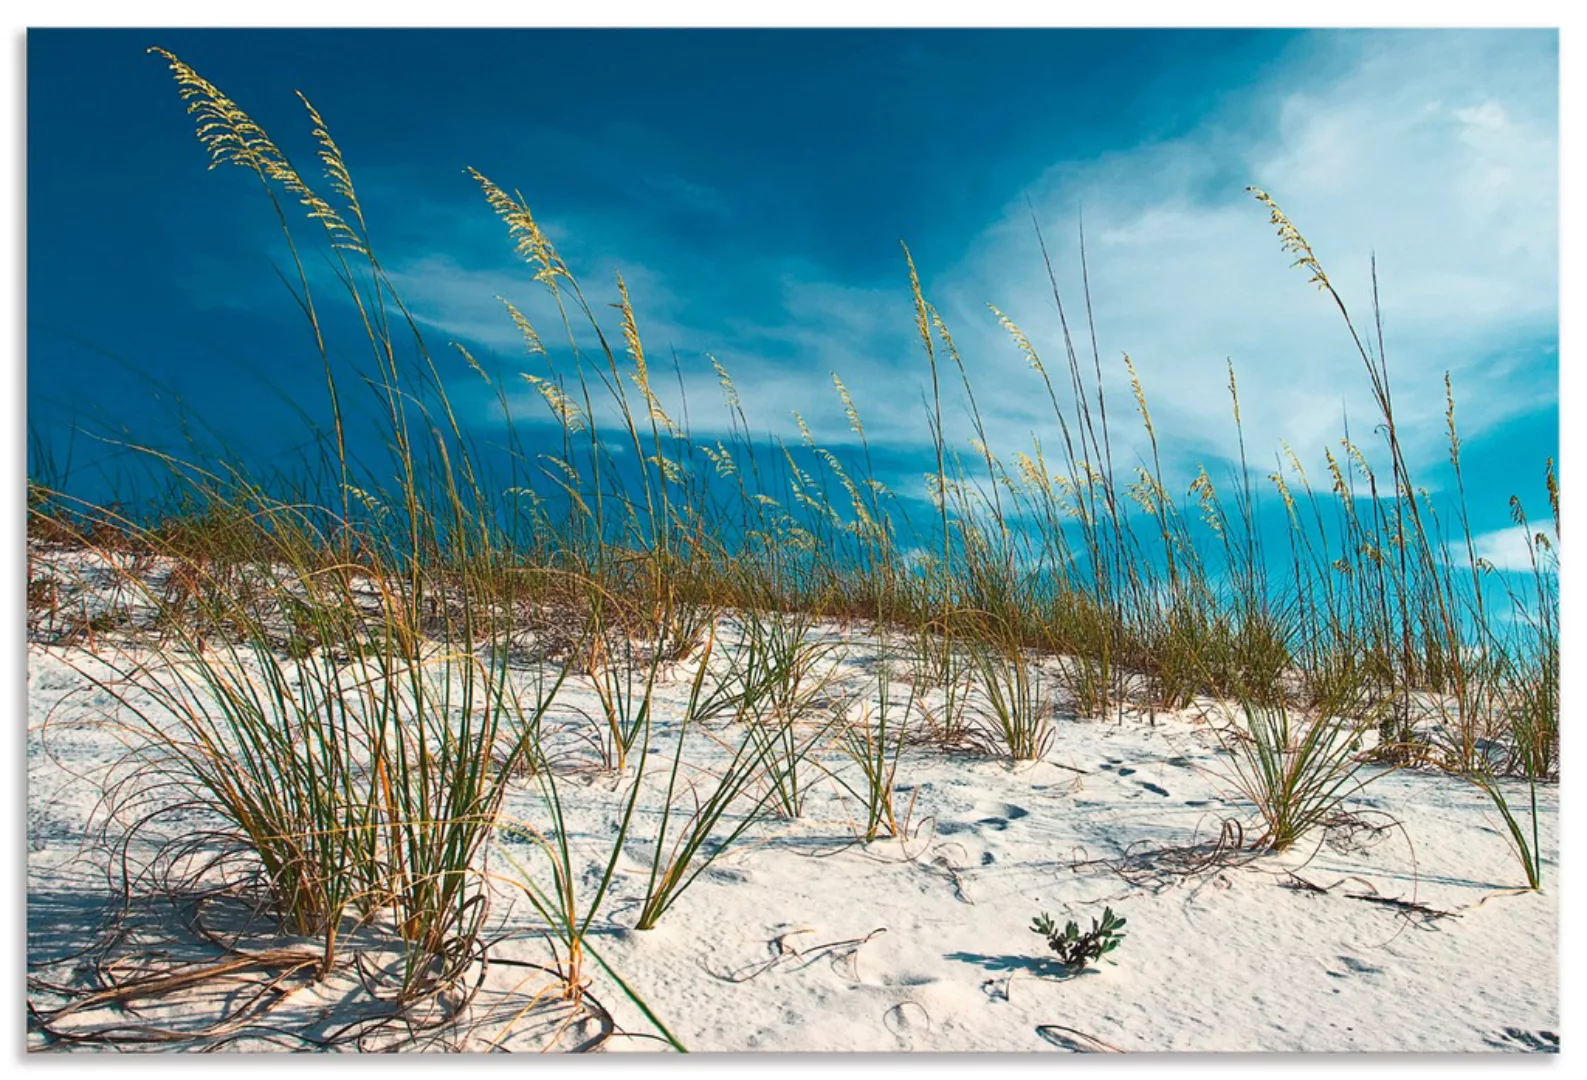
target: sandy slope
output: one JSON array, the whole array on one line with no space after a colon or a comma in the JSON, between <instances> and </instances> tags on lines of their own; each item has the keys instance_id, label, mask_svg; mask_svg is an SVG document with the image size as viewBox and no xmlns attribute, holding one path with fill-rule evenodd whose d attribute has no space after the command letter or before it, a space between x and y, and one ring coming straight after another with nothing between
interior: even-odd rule
<instances>
[{"instance_id":1,"label":"sandy slope","mask_svg":"<svg viewBox=\"0 0 1587 1080\"><path fill-rule=\"evenodd\" d=\"M907 838L856 843L854 799L830 778L819 778L801 819L764 822L701 876L653 931L634 932L666 766L653 766L614 894L596 922L591 944L690 1050L1031 1050L1116 1048L1127 1051L1520 1050L1547 1048L1558 1027L1556 793L1543 792L1544 894L1504 893L1524 880L1491 806L1477 789L1445 776L1404 771L1377 778L1352 805L1390 828L1313 836L1290 855L1203 867L1171 850L1216 839L1222 819L1253 820L1229 789L1227 764L1201 718L1189 714L1102 721L1061 718L1045 761L1015 767L975 754L912 746L901 758L899 809L909 808ZM110 916L96 806L123 750L111 698L81 674L94 666L82 649L32 646L29 655L29 954L38 974L68 982L73 962L45 963L83 949ZM532 844L505 830L488 853L498 935L464 1048L540 1046L567 1016L548 1006L522 1011L545 976L512 962L546 963L550 955L511 877L541 867ZM1040 910L1087 925L1106 903L1129 920L1116 964L1070 978L1043 959L1045 944L1028 926ZM605 857L624 785L610 773L585 771L563 782L575 844L593 872ZM298 989L276 1016L326 1032L367 1005L353 977ZM149 1005L138 1022L191 1023L227 1008L229 988L205 988ZM662 687L655 761L667 761L691 670L681 667ZM874 690L874 642L861 637L846 650L833 686ZM627 1033L655 1030L593 963L592 990ZM691 732L687 759L703 778L720 765L732 732ZM508 819L544 823L538 789L528 780L508 799ZM556 711L571 726L594 705L588 685L567 685ZM832 749L819 758L832 772L853 778L853 765ZM655 1049L651 1038L616 1037L607 1050ZM573 1045L596 1029L589 1021L563 1030L560 1045ZM148 904L132 920L159 923L161 904ZM109 1007L78 1017L84 1022L122 1015ZM132 846L134 860L151 853L154 836ZM235 1045L272 1046L263 1035Z\"/></svg>"}]
</instances>

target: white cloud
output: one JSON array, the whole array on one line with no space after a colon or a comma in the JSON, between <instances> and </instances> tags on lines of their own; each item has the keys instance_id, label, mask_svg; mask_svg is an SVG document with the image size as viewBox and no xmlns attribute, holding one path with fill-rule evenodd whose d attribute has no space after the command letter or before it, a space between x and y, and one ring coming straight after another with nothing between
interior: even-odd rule
<instances>
[{"instance_id":1,"label":"white cloud","mask_svg":"<svg viewBox=\"0 0 1587 1080\"><path fill-rule=\"evenodd\" d=\"M1031 192L1059 270L1071 327L1084 334L1077 242L1063 227L1083 204L1100 351L1115 401L1128 402L1119 357L1129 351L1141 372L1161 440L1228 458L1235 452L1223 362L1230 356L1238 371L1248 446L1265 458L1283 437L1308 457L1339 435L1346 410L1358 442L1377 419L1364 370L1336 309L1287 264L1261 209L1240 188L1245 181L1273 192L1312 243L1363 334L1372 334L1370 259L1377 252L1395 408L1414 455L1428 461L1442 452L1443 371L1451 370L1465 435L1556 401L1549 342L1557 326L1555 72L1552 42L1543 36L1396 34L1324 37L1275 68L1269 82L1183 138L1048 172ZM973 319L972 301L993 299L1021 324L1052 364L1061 361L1050 290L1029 268L1040 265L1027 209L1021 204L984 235L967 262L939 283L964 323ZM1031 394L1015 387L1007 358L999 406L1009 417L1035 424ZM976 341L990 352L996 333L988 327Z\"/></svg>"},{"instance_id":2,"label":"white cloud","mask_svg":"<svg viewBox=\"0 0 1587 1080\"><path fill-rule=\"evenodd\" d=\"M1558 540L1551 528L1535 525L1529 529L1518 525L1478 535L1473 538L1473 548L1477 557L1484 560L1499 570L1530 572L1533 566L1532 548L1535 536L1542 535L1547 542L1547 547L1539 546L1537 556L1538 566L1547 572L1557 569Z\"/></svg>"},{"instance_id":3,"label":"white cloud","mask_svg":"<svg viewBox=\"0 0 1587 1080\"><path fill-rule=\"evenodd\" d=\"M1058 435L1041 383L983 305L994 301L1030 335L1067 398L1064 353L1026 198L1044 227L1083 365L1092 365L1073 223L1083 206L1098 346L1110 396L1110 422L1127 461L1142 445L1119 355L1128 351L1141 372L1159 437L1183 469L1234 457L1224 358L1236 364L1248 447L1261 468L1284 438L1311 462L1341 434L1345 414L1357 441L1368 445L1376 418L1363 366L1333 305L1288 264L1262 209L1242 189L1250 182L1271 191L1311 241L1363 333L1372 336L1370 258L1377 254L1391 375L1403 436L1413 459L1432 464L1442 456L1443 371L1452 372L1465 437L1556 402L1552 344L1557 327L1557 64L1554 37L1539 32L1311 34L1184 136L1083 161L1055 161L1013 192L1004 218L967 234L963 258L937 273L923 266L927 289L956 335L999 450L1024 446L1034 431L1052 448ZM706 435L725 424L714 377L700 354L714 352L732 369L753 426L792 436L791 411L798 408L823 440L850 437L828 373L838 370L854 394L872 442L924 447L930 438L920 402L928 384L902 267L893 284L842 285L804 264L777 261L774 253L763 266L735 268L782 278L781 310L748 320L686 318L677 295L713 284L697 275L688 283L625 262L575 268L604 301L613 268L622 266L653 350L675 344L684 359L693 426ZM421 317L455 334L510 350L517 342L492 295L509 287L525 292L525 275L469 273L441 263L419 263L398 275ZM968 436L958 392L945 388L952 437ZM539 326L547 311L524 301ZM675 403L671 371L663 395Z\"/></svg>"}]
</instances>

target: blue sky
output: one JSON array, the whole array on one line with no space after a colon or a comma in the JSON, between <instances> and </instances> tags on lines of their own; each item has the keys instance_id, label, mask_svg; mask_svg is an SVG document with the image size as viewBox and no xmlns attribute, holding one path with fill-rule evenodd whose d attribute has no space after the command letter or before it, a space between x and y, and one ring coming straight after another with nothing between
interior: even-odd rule
<instances>
[{"instance_id":1,"label":"blue sky","mask_svg":"<svg viewBox=\"0 0 1587 1080\"><path fill-rule=\"evenodd\" d=\"M143 50L158 43L195 65L305 162L313 151L294 88L323 112L353 167L378 250L436 347L462 340L501 371L533 370L495 296L512 298L544 326L545 303L463 169L471 165L527 198L595 300L615 299L614 273L626 277L651 351L678 350L697 433L724 422L706 352L732 370L757 429L792 437L796 408L823 441L850 439L829 372L841 373L898 488L917 487L929 444L919 396L925 377L898 240L909 242L929 295L953 328L1002 452L1055 437L1039 384L985 305L1006 310L1055 368L1063 363L1056 316L1029 215L1041 221L1072 318L1082 307L1074 222L1083 208L1099 346L1117 413L1130 402L1120 354L1135 358L1173 471L1187 482L1203 462L1216 477L1234 452L1223 369L1229 357L1239 373L1248 446L1264 471L1282 437L1316 470L1348 414L1359 437L1372 416L1365 375L1337 315L1285 258L1246 184L1271 190L1305 231L1359 320L1370 314L1369 257L1376 252L1396 398L1412 458L1431 487L1443 483L1443 371L1454 377L1475 519L1493 555L1506 554L1506 498L1518 491L1542 517L1542 459L1557 454L1557 38L1552 32L1028 31L385 32L381 31L32 31L28 45L29 415L36 430L57 444L69 424L127 423L139 439L170 438L168 407L143 375L175 390L233 442L266 459L292 447L302 430L271 389L318 409L319 362L274 268L285 255L267 204L240 169L210 173L163 65ZM467 423L486 434L501 422L462 369L457 384ZM542 414L527 387L515 405L526 421ZM1125 458L1143 449L1132 425L1120 437ZM78 462L105 456L106 447L78 441ZM963 443L969 423L955 413L948 434Z\"/></svg>"}]
</instances>

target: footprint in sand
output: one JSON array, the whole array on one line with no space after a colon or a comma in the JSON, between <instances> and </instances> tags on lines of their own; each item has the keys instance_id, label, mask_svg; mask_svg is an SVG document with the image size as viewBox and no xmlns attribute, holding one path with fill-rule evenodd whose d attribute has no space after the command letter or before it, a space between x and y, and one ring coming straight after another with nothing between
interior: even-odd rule
<instances>
[{"instance_id":1,"label":"footprint in sand","mask_svg":"<svg viewBox=\"0 0 1587 1080\"><path fill-rule=\"evenodd\" d=\"M893 1006L883 1016L884 1027L898 1040L901 1047L911 1046L917 1037L931 1034L932 1023L930 1014L924 1007L913 1001L905 1001Z\"/></svg>"},{"instance_id":2,"label":"footprint in sand","mask_svg":"<svg viewBox=\"0 0 1587 1080\"><path fill-rule=\"evenodd\" d=\"M1383 975L1383 969L1371 965L1354 957L1341 954L1338 958L1350 974L1361 975ZM1331 977L1338 979L1348 978L1347 972L1329 970L1327 974Z\"/></svg>"},{"instance_id":3,"label":"footprint in sand","mask_svg":"<svg viewBox=\"0 0 1587 1080\"><path fill-rule=\"evenodd\" d=\"M1142 781L1141 786L1146 790L1161 796L1166 797L1170 795L1169 791L1153 783Z\"/></svg>"},{"instance_id":4,"label":"footprint in sand","mask_svg":"<svg viewBox=\"0 0 1587 1080\"><path fill-rule=\"evenodd\" d=\"M986 803L977 805L974 812L985 815L976 821L974 825L998 831L1006 830L1009 823L1029 815L1029 811L1017 805L1008 803Z\"/></svg>"}]
</instances>

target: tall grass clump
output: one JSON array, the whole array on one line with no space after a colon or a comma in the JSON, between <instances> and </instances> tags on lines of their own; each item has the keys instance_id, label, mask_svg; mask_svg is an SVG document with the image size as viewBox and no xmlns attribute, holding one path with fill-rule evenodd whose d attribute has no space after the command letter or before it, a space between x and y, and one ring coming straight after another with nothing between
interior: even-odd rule
<instances>
[{"instance_id":1,"label":"tall grass clump","mask_svg":"<svg viewBox=\"0 0 1587 1080\"><path fill-rule=\"evenodd\" d=\"M597 883L585 892L579 886L591 876L574 840L566 811L565 780L550 760L533 771L540 791L544 825L526 821L506 822L505 829L531 840L539 858L525 862L512 858L520 885L564 949L560 975L566 998L577 1001L583 991L583 962L591 927L614 886L619 861L639 842L649 866L635 929L651 929L694 881L765 815L773 796L788 789L787 763L778 760L774 745L760 736L752 725L743 726L727 762L705 772L689 764L686 752L700 736L704 720L720 710L734 710L758 690L707 690L716 636L707 635L681 716L666 728L648 720L641 729L634 765L611 832L597 843L604 853L593 867ZM664 738L673 741L664 779L653 778L650 765ZM639 810L642 798L658 785L664 785L656 804ZM550 883L545 882L541 866L550 869ZM646 829L642 821L653 818L654 824Z\"/></svg>"},{"instance_id":2,"label":"tall grass clump","mask_svg":"<svg viewBox=\"0 0 1587 1080\"><path fill-rule=\"evenodd\" d=\"M1313 829L1342 822L1348 800L1370 781L1382 775L1381 770L1365 771L1365 742L1376 733L1376 718L1369 712L1349 713L1350 703L1339 703L1340 712L1325 707L1307 715L1286 704L1264 705L1242 700L1238 720L1229 716L1218 734L1231 762L1230 776L1241 795L1255 806L1265 828L1253 845L1277 852L1287 850Z\"/></svg>"},{"instance_id":3,"label":"tall grass clump","mask_svg":"<svg viewBox=\"0 0 1587 1080\"><path fill-rule=\"evenodd\" d=\"M506 653L477 637L481 615L466 608L450 615L439 645L424 644L411 619L417 604L391 584L397 577L379 565L323 569L296 562L293 540L282 542L273 559L251 568L248 590L225 586L129 525L128 537L156 552L151 561L190 581L180 617L168 618L168 595L144 573L104 551L93 552L134 593L144 629L159 637L152 660L144 639L110 636L91 650L97 663L81 670L120 704L128 729L141 745L137 780L206 813L219 824L205 834L222 848L228 877L257 877L286 931L322 940L322 976L332 971L341 937L358 928L384 926L402 945L405 957L397 997L400 1002L455 980L476 957L486 908L476 858L493 829L509 777L529 750L522 734L535 728L557 692L560 675L528 685L509 679ZM284 540L303 527L292 508L260 507Z\"/></svg>"},{"instance_id":4,"label":"tall grass clump","mask_svg":"<svg viewBox=\"0 0 1587 1080\"><path fill-rule=\"evenodd\" d=\"M911 681L906 701L900 706L894 697L893 660L885 649L879 658L875 698L871 701L845 702L842 707L854 713L844 721L839 746L858 772L857 781L851 782L843 773L833 773L839 784L860 802L864 822L855 831L866 844L881 838L902 836L903 828L896 803L897 776L900 758L908 738L909 717L918 703L917 691Z\"/></svg>"},{"instance_id":5,"label":"tall grass clump","mask_svg":"<svg viewBox=\"0 0 1587 1080\"><path fill-rule=\"evenodd\" d=\"M919 624L911 634L910 680L917 689L917 706L926 727L925 740L945 748L972 743L970 700L973 688L969 651L947 622L934 620ZM929 705L926 698L934 688L941 694L940 704Z\"/></svg>"},{"instance_id":6,"label":"tall grass clump","mask_svg":"<svg viewBox=\"0 0 1587 1080\"><path fill-rule=\"evenodd\" d=\"M994 641L977 641L969 646L973 710L981 724L983 737L1014 762L1037 760L1046 752L1053 738L1051 702L1042 670L1019 645Z\"/></svg>"},{"instance_id":7,"label":"tall grass clump","mask_svg":"<svg viewBox=\"0 0 1587 1080\"><path fill-rule=\"evenodd\" d=\"M673 734L674 748L654 835L650 840L650 868L636 929L652 929L689 886L765 815L767 806L779 792L798 790L787 774L795 764L777 755L779 743L768 740L750 724L740 734L726 761L692 776L684 755L698 733L704 682L708 672L709 646L692 683L689 699Z\"/></svg>"},{"instance_id":8,"label":"tall grass clump","mask_svg":"<svg viewBox=\"0 0 1587 1080\"><path fill-rule=\"evenodd\" d=\"M822 717L821 701L835 674L828 662L839 643L815 636L815 620L810 614L746 608L735 614L742 638L730 651L716 688L702 712L703 719L724 715L741 724L757 755L765 761L764 780L771 785L771 807L790 820L801 817L812 780L807 762L823 744L836 720Z\"/></svg>"}]
</instances>

